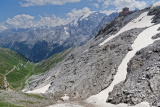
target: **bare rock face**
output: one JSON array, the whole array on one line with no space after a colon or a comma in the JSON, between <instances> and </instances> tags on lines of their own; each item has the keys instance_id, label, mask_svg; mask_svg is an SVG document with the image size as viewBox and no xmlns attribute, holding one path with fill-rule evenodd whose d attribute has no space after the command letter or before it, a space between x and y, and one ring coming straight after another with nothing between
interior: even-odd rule
<instances>
[{"instance_id":1,"label":"bare rock face","mask_svg":"<svg viewBox=\"0 0 160 107\"><path fill-rule=\"evenodd\" d=\"M90 96L98 93L110 85L113 80L113 78L117 71L117 69L123 59L128 52L132 50L131 45L139 33L140 33L145 29L136 29L138 28L127 31L121 34L117 37L105 44L101 47L100 48L98 44L101 42L94 40L94 39L87 44L81 47L75 49L67 56L65 60L64 60L53 69L48 72L40 79L34 84L29 88L35 88L40 85L46 82L51 81L51 85L48 91L50 93L55 93L55 96L60 97L61 97L65 94L67 94L70 98L72 100L80 99L83 100L89 97Z\"/></svg>"},{"instance_id":2,"label":"bare rock face","mask_svg":"<svg viewBox=\"0 0 160 107\"><path fill-rule=\"evenodd\" d=\"M110 94L108 101L109 102L116 104L121 103L137 104L141 102L146 101L150 103L151 105L156 106L160 103L160 90L159 92L160 86L160 57L159 59L160 53L160 42L158 41L148 47L137 52L136 56L132 58L133 59L129 62L127 72L128 72L126 80L115 86L113 91Z\"/></svg>"},{"instance_id":3,"label":"bare rock face","mask_svg":"<svg viewBox=\"0 0 160 107\"><path fill-rule=\"evenodd\" d=\"M128 52L132 50L131 46L134 42L137 37L143 30L147 29L147 27L143 28L135 28L124 32L104 44L105 45L99 46L103 41L117 33L121 28L144 12L149 11L148 15L155 15L154 19L153 19L155 23L159 23L159 21L155 19L158 18L157 10L150 10L146 9L136 12L128 16L124 17L118 17L113 21L109 24L108 24L100 30L97 36L93 38L84 45L76 48L71 51L62 62L59 63L53 68L40 77L35 83L31 85L29 89L34 89L43 84L51 84L51 85L47 92L49 93L53 93L56 99L58 99L64 96L66 93L71 100L83 100L89 97L89 96L97 94L110 85L114 78L113 78L117 71L118 67ZM128 64L126 80L118 84L114 87L113 91L109 93L109 97L107 101L114 104L125 103L133 105L146 101L152 105L157 107L160 103L160 90L159 92L160 84L160 62L159 64L160 58L160 44L158 41L153 44L137 52L135 56L132 58ZM160 37L157 33L152 39L156 39Z\"/></svg>"}]
</instances>

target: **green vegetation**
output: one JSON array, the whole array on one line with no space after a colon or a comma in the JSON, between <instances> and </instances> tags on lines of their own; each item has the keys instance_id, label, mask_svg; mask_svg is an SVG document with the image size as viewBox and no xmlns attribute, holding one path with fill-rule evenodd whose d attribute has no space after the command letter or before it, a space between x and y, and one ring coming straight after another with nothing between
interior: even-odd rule
<instances>
[{"instance_id":1,"label":"green vegetation","mask_svg":"<svg viewBox=\"0 0 160 107\"><path fill-rule=\"evenodd\" d=\"M0 107L23 107L21 106L20 106L8 103L2 102L0 102Z\"/></svg>"},{"instance_id":2,"label":"green vegetation","mask_svg":"<svg viewBox=\"0 0 160 107\"><path fill-rule=\"evenodd\" d=\"M26 95L28 97L39 99L48 99L37 94L32 94L24 93L24 95Z\"/></svg>"},{"instance_id":3,"label":"green vegetation","mask_svg":"<svg viewBox=\"0 0 160 107\"><path fill-rule=\"evenodd\" d=\"M72 49L69 49L61 53L56 54L46 60L43 61L37 64L32 63L26 58L19 54L14 51L8 50L10 49L0 48L0 82L0 89L4 89L4 79L6 76L7 81L9 84L10 85L6 87L9 87L17 91L22 90L25 86L25 82L29 77L33 75L42 74L48 70L54 67L58 62L62 61L71 50Z\"/></svg>"},{"instance_id":4,"label":"green vegetation","mask_svg":"<svg viewBox=\"0 0 160 107\"><path fill-rule=\"evenodd\" d=\"M1 64L0 69L0 89L4 89L4 76L6 76L7 80L8 83L9 81L10 87L11 87L17 90L19 90L23 88L25 84L25 80L32 74L32 70L34 65L33 63L30 63L28 59L19 54L14 51L8 50L10 49L0 48L0 66Z\"/></svg>"},{"instance_id":5,"label":"green vegetation","mask_svg":"<svg viewBox=\"0 0 160 107\"><path fill-rule=\"evenodd\" d=\"M56 65L55 64L63 60L66 56L71 50L72 49L69 49L61 53L56 54L45 60L37 64L34 69L34 72L37 74L43 73L52 68Z\"/></svg>"},{"instance_id":6,"label":"green vegetation","mask_svg":"<svg viewBox=\"0 0 160 107\"><path fill-rule=\"evenodd\" d=\"M39 63L35 64L29 61L28 59L17 53L8 49L2 48L0 48L0 107L12 107L33 106L38 106L40 105L45 106L51 103L49 99L47 97L35 94L29 94L18 92L21 90L25 87L25 83L27 79L33 75L37 75L45 73L47 71L52 68L58 63L63 60L66 56L71 50L72 49L69 49L61 53L56 54L46 60L43 61ZM16 91L11 92L3 90L1 89L6 89L8 88L13 89ZM73 83L73 81L70 81L70 83ZM43 103L40 102L43 101ZM29 100L32 99L34 100Z\"/></svg>"},{"instance_id":7,"label":"green vegetation","mask_svg":"<svg viewBox=\"0 0 160 107\"><path fill-rule=\"evenodd\" d=\"M28 63L24 66L20 66L22 65L16 66L20 69L16 69L11 72L7 75L6 74L7 80L14 89L19 90L23 89L25 85L25 82L28 77L34 73L32 72L34 64L32 63Z\"/></svg>"},{"instance_id":8,"label":"green vegetation","mask_svg":"<svg viewBox=\"0 0 160 107\"><path fill-rule=\"evenodd\" d=\"M27 94L19 92L10 91L0 90L0 107L46 107L46 106L51 104L52 102L53 101L49 99L51 98L43 95Z\"/></svg>"},{"instance_id":9,"label":"green vegetation","mask_svg":"<svg viewBox=\"0 0 160 107\"><path fill-rule=\"evenodd\" d=\"M0 72L1 74L5 74L11 70L12 68L13 70L13 66L16 65L17 65L21 62L22 63L26 63L24 62L28 61L26 58L19 54L15 52L8 49L2 48L0 48Z\"/></svg>"}]
</instances>

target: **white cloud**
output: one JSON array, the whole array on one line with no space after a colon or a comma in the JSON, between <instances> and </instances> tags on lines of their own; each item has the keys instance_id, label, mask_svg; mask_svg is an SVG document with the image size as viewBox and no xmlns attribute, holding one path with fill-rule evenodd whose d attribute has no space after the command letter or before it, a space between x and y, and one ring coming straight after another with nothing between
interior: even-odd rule
<instances>
[{"instance_id":1,"label":"white cloud","mask_svg":"<svg viewBox=\"0 0 160 107\"><path fill-rule=\"evenodd\" d=\"M103 2L105 0L96 0L99 2Z\"/></svg>"},{"instance_id":2,"label":"white cloud","mask_svg":"<svg viewBox=\"0 0 160 107\"><path fill-rule=\"evenodd\" d=\"M6 26L5 27L10 29L11 28L16 28L14 29L21 28L27 28L31 26L34 26L34 22L33 24L34 17L29 15L21 14L23 15L17 15L12 18L13 19L8 18L5 22L1 23L4 25L2 26Z\"/></svg>"},{"instance_id":3,"label":"white cloud","mask_svg":"<svg viewBox=\"0 0 160 107\"><path fill-rule=\"evenodd\" d=\"M36 21L34 20L35 18L34 16L26 15L27 14L17 15L10 19L9 17L6 21L5 21L1 23L0 24L0 32L7 29L15 29L22 28L26 29L27 28L42 27L46 26L49 27L53 27L62 25L67 24L76 19L77 19L83 15L85 15L87 13L91 13L90 9L87 7L82 8L84 9L78 9L80 10L75 9L71 10L72 11L66 14L67 18L66 19L62 19L54 15L54 14L50 16L44 17L40 16L40 20Z\"/></svg>"},{"instance_id":4,"label":"white cloud","mask_svg":"<svg viewBox=\"0 0 160 107\"><path fill-rule=\"evenodd\" d=\"M97 8L99 8L99 4L95 3L92 5Z\"/></svg>"},{"instance_id":5,"label":"white cloud","mask_svg":"<svg viewBox=\"0 0 160 107\"><path fill-rule=\"evenodd\" d=\"M107 8L110 4L111 6L112 1L111 3L111 0L106 0L103 4L103 8Z\"/></svg>"},{"instance_id":6,"label":"white cloud","mask_svg":"<svg viewBox=\"0 0 160 107\"><path fill-rule=\"evenodd\" d=\"M142 9L146 7L147 5L147 0L145 3L145 1L131 0L105 0L105 2L103 4L103 8L108 8L108 6L113 5L116 7L116 10L120 11L123 9L121 8L128 7L132 10L136 9L135 8L135 7L139 9Z\"/></svg>"},{"instance_id":7,"label":"white cloud","mask_svg":"<svg viewBox=\"0 0 160 107\"><path fill-rule=\"evenodd\" d=\"M40 21L35 22L37 28L38 27L45 26L52 27L62 25L64 24L62 19L59 19L61 18L54 16L56 15L53 15L49 17L42 17L42 15Z\"/></svg>"},{"instance_id":8,"label":"white cloud","mask_svg":"<svg viewBox=\"0 0 160 107\"><path fill-rule=\"evenodd\" d=\"M50 5L63 5L70 2L70 3L73 2L79 2L82 0L24 0L20 2L21 6L25 7L32 6L37 6Z\"/></svg>"},{"instance_id":9,"label":"white cloud","mask_svg":"<svg viewBox=\"0 0 160 107\"><path fill-rule=\"evenodd\" d=\"M8 29L6 26L1 23L0 24L0 32L5 30Z\"/></svg>"},{"instance_id":10,"label":"white cloud","mask_svg":"<svg viewBox=\"0 0 160 107\"><path fill-rule=\"evenodd\" d=\"M32 16L23 14L21 15L17 15L12 18L13 19L8 18L5 22L1 23L0 22L0 27L1 31L8 29L15 29L22 28L27 29L25 28L40 27L46 26L51 27L58 26L62 24L63 24L62 18L61 20L60 18L55 16L56 15L53 15L49 17L39 17L42 18L38 21L34 21L34 16Z\"/></svg>"},{"instance_id":11,"label":"white cloud","mask_svg":"<svg viewBox=\"0 0 160 107\"><path fill-rule=\"evenodd\" d=\"M114 12L118 12L115 10L101 10L100 13L105 13L103 14L109 15Z\"/></svg>"},{"instance_id":12,"label":"white cloud","mask_svg":"<svg viewBox=\"0 0 160 107\"><path fill-rule=\"evenodd\" d=\"M78 9L80 10L75 9L74 8L71 12L67 13L67 16L68 18L64 20L64 23L68 23L74 20L87 13L91 12L89 8L87 7L82 8L84 9Z\"/></svg>"},{"instance_id":13,"label":"white cloud","mask_svg":"<svg viewBox=\"0 0 160 107\"><path fill-rule=\"evenodd\" d=\"M128 0L115 0L114 3L114 5L117 7L115 8L119 10L119 11L124 7L128 7L132 10L136 8L135 7L139 9L142 9L147 6L147 3L144 1Z\"/></svg>"}]
</instances>

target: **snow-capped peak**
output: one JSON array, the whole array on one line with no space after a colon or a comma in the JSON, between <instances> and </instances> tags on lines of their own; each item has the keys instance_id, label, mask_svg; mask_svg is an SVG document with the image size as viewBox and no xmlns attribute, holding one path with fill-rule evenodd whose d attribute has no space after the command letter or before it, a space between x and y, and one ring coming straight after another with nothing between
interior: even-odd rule
<instances>
[{"instance_id":1,"label":"snow-capped peak","mask_svg":"<svg viewBox=\"0 0 160 107\"><path fill-rule=\"evenodd\" d=\"M74 20L71 22L71 26L72 25L78 26L78 18Z\"/></svg>"},{"instance_id":2,"label":"snow-capped peak","mask_svg":"<svg viewBox=\"0 0 160 107\"><path fill-rule=\"evenodd\" d=\"M68 28L66 27L64 27L65 33L66 34L68 35L69 33L67 31Z\"/></svg>"},{"instance_id":3,"label":"snow-capped peak","mask_svg":"<svg viewBox=\"0 0 160 107\"><path fill-rule=\"evenodd\" d=\"M155 3L150 7L153 8L160 6L160 1L159 1Z\"/></svg>"},{"instance_id":4,"label":"snow-capped peak","mask_svg":"<svg viewBox=\"0 0 160 107\"><path fill-rule=\"evenodd\" d=\"M81 21L91 15L93 12L89 11L91 12L89 12L84 15L83 16L80 20Z\"/></svg>"}]
</instances>

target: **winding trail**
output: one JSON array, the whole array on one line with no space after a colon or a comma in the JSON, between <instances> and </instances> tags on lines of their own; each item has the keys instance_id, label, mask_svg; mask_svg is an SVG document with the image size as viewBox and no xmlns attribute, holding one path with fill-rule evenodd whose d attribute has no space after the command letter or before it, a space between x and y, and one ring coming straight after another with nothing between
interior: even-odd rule
<instances>
[{"instance_id":1,"label":"winding trail","mask_svg":"<svg viewBox=\"0 0 160 107\"><path fill-rule=\"evenodd\" d=\"M5 76L12 72L13 71L18 67L14 66L13 69L11 69L7 74L6 72Z\"/></svg>"}]
</instances>

